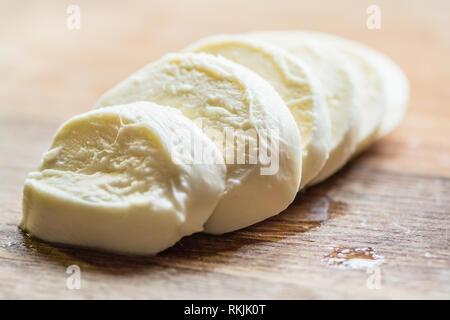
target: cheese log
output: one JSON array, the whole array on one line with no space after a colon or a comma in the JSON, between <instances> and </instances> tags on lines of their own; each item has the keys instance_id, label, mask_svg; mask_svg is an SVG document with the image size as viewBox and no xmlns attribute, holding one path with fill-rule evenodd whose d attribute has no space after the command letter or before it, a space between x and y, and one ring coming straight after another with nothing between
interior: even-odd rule
<instances>
[{"instance_id":1,"label":"cheese log","mask_svg":"<svg viewBox=\"0 0 450 320\"><path fill-rule=\"evenodd\" d=\"M207 135L211 137L222 150L227 169L226 191L210 218L205 225L205 232L219 234L243 228L277 214L285 209L294 199L300 184L301 174L301 140L295 121L281 98L270 84L249 69L223 58L203 53L168 54L162 59L143 68L110 90L97 102L96 107L101 107L143 100L149 101L178 108L183 114L197 123ZM228 140L227 131L237 138L235 142ZM245 148L239 148L238 140L244 143ZM245 158L242 162L242 153Z\"/></svg>"},{"instance_id":2,"label":"cheese log","mask_svg":"<svg viewBox=\"0 0 450 320\"><path fill-rule=\"evenodd\" d=\"M249 34L249 36L269 42L286 50L308 65L320 81L326 97L331 124L331 148L329 157L325 165L315 178L307 185L314 185L326 179L342 167L349 159L355 150L358 141L360 126L361 99L363 87L358 81L357 72L345 56L335 48L317 39L307 39L283 32L257 32Z\"/></svg>"},{"instance_id":3,"label":"cheese log","mask_svg":"<svg viewBox=\"0 0 450 320\"><path fill-rule=\"evenodd\" d=\"M331 127L325 99L323 93L319 86L319 81L311 72L307 66L286 51L262 41L239 35L219 35L203 39L189 46L185 51L202 52L224 57L248 68L256 72L273 86L286 103L297 124L301 138L302 148L302 167L301 188L319 173L327 160L330 149Z\"/></svg>"},{"instance_id":4,"label":"cheese log","mask_svg":"<svg viewBox=\"0 0 450 320\"><path fill-rule=\"evenodd\" d=\"M212 213L224 190L226 170L219 150L199 128L177 110L147 102L139 102L128 105L123 105L94 110L74 117L63 124L57 132L50 149L44 154L38 171L30 173L25 182L23 201L23 217L20 227L34 237L54 243L99 249L124 254L155 254L173 245L184 236L203 230L203 225ZM203 162L199 163L187 148L180 148L180 135L191 138L204 146Z\"/></svg>"}]
</instances>

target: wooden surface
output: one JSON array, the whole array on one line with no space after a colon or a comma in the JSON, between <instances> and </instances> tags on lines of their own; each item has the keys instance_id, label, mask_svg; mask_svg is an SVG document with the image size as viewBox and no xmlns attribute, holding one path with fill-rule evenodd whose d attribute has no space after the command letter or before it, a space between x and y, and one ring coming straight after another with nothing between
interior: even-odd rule
<instances>
[{"instance_id":1,"label":"wooden surface","mask_svg":"<svg viewBox=\"0 0 450 320\"><path fill-rule=\"evenodd\" d=\"M450 46L449 1L376 1L381 10L381 30L369 30L366 26L366 9L373 1L271 1L205 0L145 2L81 1L4 1L0 1L0 72L3 79L0 86L0 298L366 298L450 298L449 226L450 222ZM240 32L267 29L294 29L299 28L325 31L363 42L390 55L406 71L411 83L411 100L409 112L401 126L326 182L301 194L287 210L278 216L241 231L219 237L200 234L184 239L174 247L152 258L121 257L91 251L60 248L27 239L17 229L21 216L21 190L26 173L36 168L42 152L46 150L58 125L73 115L89 110L100 94L136 69L168 52L178 50L200 37L219 32ZM336 250L371 247L380 258L376 272L380 286L371 285L375 271L364 268L354 269L335 262ZM81 290L69 290L66 286L66 267L76 264L81 268ZM68 4L79 4L81 11L81 29L69 31L66 26Z\"/></svg>"}]
</instances>

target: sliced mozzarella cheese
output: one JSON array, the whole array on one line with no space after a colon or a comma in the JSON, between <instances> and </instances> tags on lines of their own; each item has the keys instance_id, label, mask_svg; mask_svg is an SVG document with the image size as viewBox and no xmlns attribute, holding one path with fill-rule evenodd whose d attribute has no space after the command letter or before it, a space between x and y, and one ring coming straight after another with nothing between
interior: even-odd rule
<instances>
[{"instance_id":1,"label":"sliced mozzarella cheese","mask_svg":"<svg viewBox=\"0 0 450 320\"><path fill-rule=\"evenodd\" d=\"M30 173L25 182L21 228L38 238L50 242L101 249L124 254L154 254L171 246L184 236L200 231L221 197L225 187L226 167L219 163L223 156L210 139L205 136L199 128L177 110L147 102L139 102L128 105L116 106L91 111L68 120L59 129L49 151L45 153L38 171ZM189 136L205 146L202 164L194 162L194 153L180 149L179 135Z\"/></svg>"},{"instance_id":2,"label":"sliced mozzarella cheese","mask_svg":"<svg viewBox=\"0 0 450 320\"><path fill-rule=\"evenodd\" d=\"M301 187L307 184L322 168L327 160L330 149L331 128L325 99L319 87L319 82L310 71L307 66L286 51L262 41L239 35L220 35L203 39L188 47L185 51L202 52L224 57L242 65L256 72L273 86L286 103L296 121L300 133L303 153L302 162L302 168Z\"/></svg>"},{"instance_id":3,"label":"sliced mozzarella cheese","mask_svg":"<svg viewBox=\"0 0 450 320\"><path fill-rule=\"evenodd\" d=\"M378 138L384 135L397 126L403 117L407 107L409 92L409 85L406 77L402 71L388 58L380 53L361 44L335 36L311 31L288 32L297 37L311 37L325 41L338 49L345 54L354 64L364 87L362 98L361 126L358 144L354 155L356 155L365 149Z\"/></svg>"},{"instance_id":4,"label":"sliced mozzarella cheese","mask_svg":"<svg viewBox=\"0 0 450 320\"><path fill-rule=\"evenodd\" d=\"M294 120L287 107L271 85L255 73L244 67L223 58L203 53L186 53L169 55L135 73L105 94L97 103L96 107L146 100L178 108L185 115L199 124L207 135L213 138L222 149L227 167L227 180L225 193L205 226L205 231L217 234L233 231L250 225L277 214L286 208L293 200L299 187L301 174L301 145L300 136ZM228 139L227 130L237 136L236 143ZM239 148L238 141L247 141L243 148Z\"/></svg>"},{"instance_id":5,"label":"sliced mozzarella cheese","mask_svg":"<svg viewBox=\"0 0 450 320\"><path fill-rule=\"evenodd\" d=\"M369 72L375 71L376 75L368 75L378 79L379 83L376 90L380 97L378 101L386 104L382 108L384 112L381 123L376 132L376 138L384 136L398 126L403 118L408 106L409 98L409 83L407 77L397 64L396 64L387 56L377 51L367 47L359 43L334 36L317 33L312 33L317 37L321 37L347 53L352 55L362 57L358 59L366 59L368 64L373 66ZM374 90L368 87L365 87L366 90Z\"/></svg>"},{"instance_id":6,"label":"sliced mozzarella cheese","mask_svg":"<svg viewBox=\"0 0 450 320\"><path fill-rule=\"evenodd\" d=\"M369 54L359 50L354 50L346 46L337 43L333 45L346 55L353 64L358 74L358 80L363 88L361 98L360 127L357 145L353 155L356 155L363 151L373 143L377 138L377 133L382 123L382 120L385 113L386 103L386 97L382 89L382 83L379 70L379 66L376 60Z\"/></svg>"},{"instance_id":7,"label":"sliced mozzarella cheese","mask_svg":"<svg viewBox=\"0 0 450 320\"><path fill-rule=\"evenodd\" d=\"M358 83L357 73L346 57L335 48L316 39L309 39L282 32L259 32L248 35L269 42L286 50L310 66L313 73L319 78L326 97L331 124L331 151L327 162L319 173L308 185L312 185L323 181L343 166L353 153L357 145L359 133L360 103L362 86Z\"/></svg>"},{"instance_id":8,"label":"sliced mozzarella cheese","mask_svg":"<svg viewBox=\"0 0 450 320\"><path fill-rule=\"evenodd\" d=\"M402 120L408 107L409 99L409 91L410 91L408 78L398 65L393 62L389 57L375 51L373 55L377 56L380 66L379 70L383 70L382 74L383 76L383 87L386 92L387 99L386 112L383 118L382 123L377 133L378 138L382 137L390 132L398 126Z\"/></svg>"}]
</instances>

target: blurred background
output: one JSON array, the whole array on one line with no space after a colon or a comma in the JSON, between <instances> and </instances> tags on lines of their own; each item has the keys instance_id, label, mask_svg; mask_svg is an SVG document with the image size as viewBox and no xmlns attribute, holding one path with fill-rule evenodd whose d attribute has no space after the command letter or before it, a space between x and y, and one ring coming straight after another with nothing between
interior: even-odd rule
<instances>
[{"instance_id":1,"label":"blurred background","mask_svg":"<svg viewBox=\"0 0 450 320\"><path fill-rule=\"evenodd\" d=\"M450 26L449 22L450 0L320 0L310 1L288 0L225 0L101 1L62 0L50 1L28 1L0 0L0 71L4 79L0 92L1 111L7 113L8 117L25 115L29 117L60 120L89 109L100 94L137 69L171 51L177 51L199 38L218 33L235 33L260 30L307 29L327 32L362 42L389 55L405 70L412 82L412 95L413 107L417 103L425 104L433 110L433 101L427 101L419 92L426 90L437 99L443 95L450 95L435 79L442 79L441 84L450 80ZM380 8L380 29L369 29L367 23L370 15L366 11L371 4ZM80 14L80 29L70 29L70 8L71 4L77 6ZM45 105L46 112L37 107Z\"/></svg>"}]
</instances>

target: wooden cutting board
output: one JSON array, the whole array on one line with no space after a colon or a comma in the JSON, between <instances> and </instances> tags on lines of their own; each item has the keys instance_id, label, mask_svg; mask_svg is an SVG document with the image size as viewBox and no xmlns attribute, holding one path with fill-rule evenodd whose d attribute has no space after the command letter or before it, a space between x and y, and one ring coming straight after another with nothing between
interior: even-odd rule
<instances>
[{"instance_id":1,"label":"wooden cutting board","mask_svg":"<svg viewBox=\"0 0 450 320\"><path fill-rule=\"evenodd\" d=\"M358 298L450 298L449 226L450 222L450 25L448 18L450 1L377 1L381 14L381 29L368 29L366 24L369 1L277 1L205 0L148 2L141 1L114 2L110 1L32 1L25 3L10 0L0 2L0 71L3 80L0 87L0 298ZM246 229L222 236L196 235L184 239L172 248L154 257L124 257L84 250L60 248L28 239L17 228L21 215L21 189L26 174L37 167L42 152L46 150L59 124L73 115L89 110L100 94L129 74L165 53L178 50L200 37L221 32L241 32L268 29L296 29L300 28L329 32L362 42L388 54L406 71L411 83L411 106L402 125L327 181L300 194L288 209L280 215ZM81 29L72 31L67 28L67 7L73 3L80 7ZM67 288L67 266L78 265L81 273L81 290Z\"/></svg>"}]
</instances>

